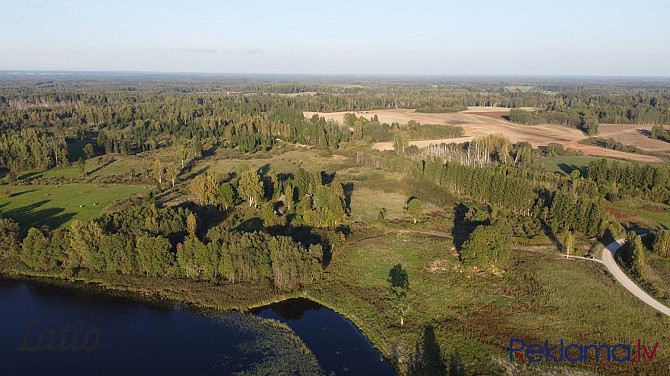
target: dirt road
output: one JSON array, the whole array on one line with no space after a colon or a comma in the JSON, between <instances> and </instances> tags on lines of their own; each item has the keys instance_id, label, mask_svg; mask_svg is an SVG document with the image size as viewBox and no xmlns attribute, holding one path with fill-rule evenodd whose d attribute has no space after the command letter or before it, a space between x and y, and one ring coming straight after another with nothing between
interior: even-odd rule
<instances>
[{"instance_id":1,"label":"dirt road","mask_svg":"<svg viewBox=\"0 0 670 376\"><path fill-rule=\"evenodd\" d=\"M625 243L625 239L620 239L611 243L603 250L601 258L602 262L614 277L618 281L629 291L645 303L658 311L670 317L670 309L654 299L640 288L620 269L615 260L614 256L621 246Z\"/></svg>"}]
</instances>

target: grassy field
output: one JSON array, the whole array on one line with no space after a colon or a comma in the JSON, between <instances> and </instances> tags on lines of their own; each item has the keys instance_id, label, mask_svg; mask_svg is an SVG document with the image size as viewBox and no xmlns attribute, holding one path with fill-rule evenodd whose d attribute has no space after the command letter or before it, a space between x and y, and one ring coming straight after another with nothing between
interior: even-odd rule
<instances>
[{"instance_id":1,"label":"grassy field","mask_svg":"<svg viewBox=\"0 0 670 376\"><path fill-rule=\"evenodd\" d=\"M646 263L644 271L645 280L653 286L656 291L653 291L655 297L661 300L665 305L670 305L670 260L660 258L648 253L646 256Z\"/></svg>"},{"instance_id":2,"label":"grassy field","mask_svg":"<svg viewBox=\"0 0 670 376\"><path fill-rule=\"evenodd\" d=\"M451 365L463 363L471 374L498 373L510 365L506 358L510 338L522 338L528 341L545 341L558 342L562 339L575 343L617 343L634 344L640 337L643 341L664 343L670 341L670 318L658 316L654 310L641 303L609 276L602 266L595 263L563 260L554 252L514 251L512 266L502 274L476 272L461 268L450 238L420 234L405 233L374 237L356 242L334 257L323 282L317 287L309 289L309 295L351 318L385 354L397 354L400 360L409 358L425 328L432 327L443 362ZM404 326L400 326L398 313L392 310L386 300L388 289L387 277L390 270L398 262L407 270L410 282L410 312L406 315ZM663 375L670 371L669 352L659 346L656 363L638 365L607 363L597 364L601 371L623 374L640 373ZM542 373L546 364L525 365L512 373ZM593 370L593 362L585 368Z\"/></svg>"},{"instance_id":3,"label":"grassy field","mask_svg":"<svg viewBox=\"0 0 670 376\"><path fill-rule=\"evenodd\" d=\"M7 187L11 193L11 198L0 198L0 214L4 217L15 219L24 228L46 225L54 229L62 226L67 227L72 220L76 219L86 221L100 214L105 206L119 199L147 191L142 185L114 185L101 187L87 184L78 184L76 185L36 185Z\"/></svg>"},{"instance_id":4,"label":"grassy field","mask_svg":"<svg viewBox=\"0 0 670 376\"><path fill-rule=\"evenodd\" d=\"M330 154L315 149L301 148L300 149L292 150L276 155L273 153L258 153L252 158L228 158L224 155L219 155L211 157L199 162L193 169L194 172L203 170L221 178L226 178L235 171L239 172L245 168L263 169L272 173L289 173L294 171L301 167L308 170L317 171L333 171L341 169L343 165L347 164L349 159L344 156L336 154Z\"/></svg>"},{"instance_id":5,"label":"grassy field","mask_svg":"<svg viewBox=\"0 0 670 376\"><path fill-rule=\"evenodd\" d=\"M382 192L366 188L360 189L355 189L351 197L351 204L352 220L360 222L369 222L377 220L379 213L383 208L386 209L385 219L390 220L396 220L405 218L409 220L411 217L403 211L409 197L398 193ZM423 203L424 213L434 212L440 209L429 203Z\"/></svg>"},{"instance_id":6,"label":"grassy field","mask_svg":"<svg viewBox=\"0 0 670 376\"><path fill-rule=\"evenodd\" d=\"M85 174L83 176L78 166L56 168L48 170L33 170L20 172L18 176L20 180L44 178L71 178L88 177L92 178L113 176L122 177L128 177L131 172L139 173L145 169L151 169L153 165L153 159L134 156L126 156L117 155L113 156L94 157L86 161Z\"/></svg>"},{"instance_id":7,"label":"grassy field","mask_svg":"<svg viewBox=\"0 0 670 376\"><path fill-rule=\"evenodd\" d=\"M547 171L561 174L567 176L574 170L578 168L584 177L588 164L601 158L590 156L557 156L555 157L549 157L541 158L535 161L534 165L538 167L543 168Z\"/></svg>"},{"instance_id":8,"label":"grassy field","mask_svg":"<svg viewBox=\"0 0 670 376\"><path fill-rule=\"evenodd\" d=\"M649 229L670 229L670 213L662 207L656 208L652 208L625 202L609 203L606 203L606 209L617 218L617 220L625 224L630 224Z\"/></svg>"}]
</instances>

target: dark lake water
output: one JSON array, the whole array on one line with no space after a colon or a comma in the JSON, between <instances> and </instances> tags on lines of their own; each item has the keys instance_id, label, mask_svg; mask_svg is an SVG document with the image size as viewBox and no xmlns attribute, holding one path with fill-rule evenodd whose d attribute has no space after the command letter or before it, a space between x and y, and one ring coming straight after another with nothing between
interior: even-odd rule
<instances>
[{"instance_id":1,"label":"dark lake water","mask_svg":"<svg viewBox=\"0 0 670 376\"><path fill-rule=\"evenodd\" d=\"M173 308L165 308L73 290L31 284L0 281L0 375L128 375L177 374L181 375L282 374L393 375L394 371L381 355L350 321L329 309L305 299L294 299L256 310L256 314L226 313L219 316L208 316ZM267 317L287 324L299 337L302 343L287 330L270 322ZM302 342L310 349L311 353L303 351Z\"/></svg>"}]
</instances>

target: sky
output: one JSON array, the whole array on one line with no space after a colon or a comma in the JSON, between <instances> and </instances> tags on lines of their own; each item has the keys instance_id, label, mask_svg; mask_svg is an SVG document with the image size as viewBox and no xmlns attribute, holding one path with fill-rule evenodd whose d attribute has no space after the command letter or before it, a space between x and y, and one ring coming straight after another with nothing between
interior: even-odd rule
<instances>
[{"instance_id":1,"label":"sky","mask_svg":"<svg viewBox=\"0 0 670 376\"><path fill-rule=\"evenodd\" d=\"M247 0L225 1L158 1L0 0L0 70L136 71L161 72L334 74L505 75L666 76L670 76L670 1L569 0L565 1L447 1L327 1L253 1Z\"/></svg>"}]
</instances>

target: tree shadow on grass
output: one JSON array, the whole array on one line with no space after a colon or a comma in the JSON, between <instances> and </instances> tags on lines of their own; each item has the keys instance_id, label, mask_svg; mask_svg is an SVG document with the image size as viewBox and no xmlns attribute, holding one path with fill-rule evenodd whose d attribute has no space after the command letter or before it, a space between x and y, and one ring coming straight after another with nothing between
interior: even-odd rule
<instances>
[{"instance_id":1,"label":"tree shadow on grass","mask_svg":"<svg viewBox=\"0 0 670 376\"><path fill-rule=\"evenodd\" d=\"M253 217L243 221L243 222L233 229L236 231L243 232L250 232L259 231L263 229L263 225L264 223L262 219L258 217Z\"/></svg>"},{"instance_id":2,"label":"tree shadow on grass","mask_svg":"<svg viewBox=\"0 0 670 376\"><path fill-rule=\"evenodd\" d=\"M27 172L23 174L18 176L18 180L27 180L32 178L43 177L43 171L33 171L31 172Z\"/></svg>"},{"instance_id":3,"label":"tree shadow on grass","mask_svg":"<svg viewBox=\"0 0 670 376\"><path fill-rule=\"evenodd\" d=\"M334 180L336 176L336 172L328 173L326 171L322 171L320 172L322 184L326 185L331 184Z\"/></svg>"},{"instance_id":4,"label":"tree shadow on grass","mask_svg":"<svg viewBox=\"0 0 670 376\"><path fill-rule=\"evenodd\" d=\"M353 193L355 188L354 183L355 182L349 182L344 184L343 185L343 189L345 197L345 201L346 207L350 209L351 207L351 202Z\"/></svg>"},{"instance_id":5,"label":"tree shadow on grass","mask_svg":"<svg viewBox=\"0 0 670 376\"><path fill-rule=\"evenodd\" d=\"M11 218L17 222L21 227L22 232L25 233L29 227L40 227L45 225L53 229L57 228L72 219L75 215L75 213L62 213L66 210L64 208L56 207L40 209L40 207L49 202L48 200L42 200L26 206L5 211L2 212L3 217Z\"/></svg>"},{"instance_id":6,"label":"tree shadow on grass","mask_svg":"<svg viewBox=\"0 0 670 376\"><path fill-rule=\"evenodd\" d=\"M110 160L104 163L92 170L86 173L87 176L89 176L93 174L110 165L116 161L116 159L115 158L111 158Z\"/></svg>"},{"instance_id":7,"label":"tree shadow on grass","mask_svg":"<svg viewBox=\"0 0 670 376\"><path fill-rule=\"evenodd\" d=\"M424 332L417 342L414 354L410 358L409 367L407 373L410 376L436 376L459 375L465 375L465 369L464 364L458 351L456 350L450 354L449 359L444 359L441 354L441 349L438 342L433 328L430 324L424 328Z\"/></svg>"},{"instance_id":8,"label":"tree shadow on grass","mask_svg":"<svg viewBox=\"0 0 670 376\"><path fill-rule=\"evenodd\" d=\"M473 224L465 219L467 213L470 208L462 203L454 205L454 226L452 232L453 238L453 242L456 249L459 254L463 244L469 237L472 232L476 226L473 226Z\"/></svg>"},{"instance_id":9,"label":"tree shadow on grass","mask_svg":"<svg viewBox=\"0 0 670 376\"><path fill-rule=\"evenodd\" d=\"M187 173L183 173L183 179L181 180L189 180L194 178L199 175L206 173L209 169L209 166L205 166L207 167L204 167L195 172L190 172L190 169L187 176Z\"/></svg>"},{"instance_id":10,"label":"tree shadow on grass","mask_svg":"<svg viewBox=\"0 0 670 376\"><path fill-rule=\"evenodd\" d=\"M15 197L22 195L22 194L34 192L37 190L33 189L28 189L28 190L17 192L12 193L10 197L12 198Z\"/></svg>"},{"instance_id":11,"label":"tree shadow on grass","mask_svg":"<svg viewBox=\"0 0 670 376\"><path fill-rule=\"evenodd\" d=\"M586 176L587 172L587 170L586 166L579 166L572 164L571 165L564 163L559 163L558 166L566 175L571 175L572 171L577 170L579 171L581 176Z\"/></svg>"},{"instance_id":12,"label":"tree shadow on grass","mask_svg":"<svg viewBox=\"0 0 670 376\"><path fill-rule=\"evenodd\" d=\"M266 175L269 173L270 169L270 165L268 162L257 169L257 173L262 176Z\"/></svg>"},{"instance_id":13,"label":"tree shadow on grass","mask_svg":"<svg viewBox=\"0 0 670 376\"><path fill-rule=\"evenodd\" d=\"M544 233L550 240L558 250L562 250L564 245L563 244L556 236L546 221L542 219L540 219Z\"/></svg>"},{"instance_id":14,"label":"tree shadow on grass","mask_svg":"<svg viewBox=\"0 0 670 376\"><path fill-rule=\"evenodd\" d=\"M417 342L414 354L411 357L407 375L412 376L447 376L447 369L441 358L441 350L436 338L433 327L429 325L424 328L424 333Z\"/></svg>"},{"instance_id":15,"label":"tree shadow on grass","mask_svg":"<svg viewBox=\"0 0 670 376\"><path fill-rule=\"evenodd\" d=\"M237 179L237 173L236 171L232 171L227 173L225 178L221 181L224 183L231 183L236 177Z\"/></svg>"}]
</instances>

